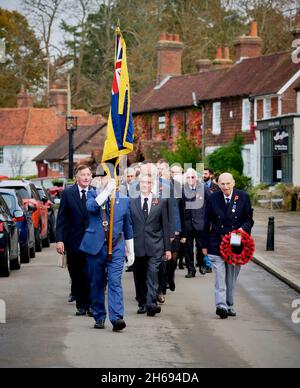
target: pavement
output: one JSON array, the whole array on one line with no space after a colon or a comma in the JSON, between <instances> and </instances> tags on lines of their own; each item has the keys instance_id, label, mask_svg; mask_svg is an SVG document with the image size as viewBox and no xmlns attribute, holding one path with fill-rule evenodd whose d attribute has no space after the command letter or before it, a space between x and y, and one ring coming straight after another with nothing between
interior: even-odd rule
<instances>
[{"instance_id":1,"label":"pavement","mask_svg":"<svg viewBox=\"0 0 300 388\"><path fill-rule=\"evenodd\" d=\"M256 245L255 257L254 262L260 265L291 287L300 292L300 212L287 212L278 209L272 210L261 208L254 208L254 219L255 223L252 234L254 238ZM268 225L269 217L275 217L275 247L274 251L266 251Z\"/></svg>"},{"instance_id":2,"label":"pavement","mask_svg":"<svg viewBox=\"0 0 300 388\"><path fill-rule=\"evenodd\" d=\"M300 368L300 324L296 319L299 314L292 303L300 299L298 293L256 264L250 263L242 269L237 286L236 301L237 317L221 321L215 314L214 297L214 274L208 274L203 276L198 273L194 279L185 279L186 270L178 270L176 274L176 289L174 293L168 292L166 303L162 307L162 313L153 318L136 315L137 308L132 273L124 273L125 320L128 326L122 333L113 333L111 325L107 320L105 330L93 330L93 319L88 317L75 317L75 304L67 302L70 287L67 269L57 267L58 258L53 244L51 248L45 249L27 265L23 265L20 271L13 271L10 278L0 278L0 297L7 305L7 324L0 324L0 367L77 368L192 368L208 368L212 367L225 368L265 367L274 368Z\"/></svg>"}]
</instances>

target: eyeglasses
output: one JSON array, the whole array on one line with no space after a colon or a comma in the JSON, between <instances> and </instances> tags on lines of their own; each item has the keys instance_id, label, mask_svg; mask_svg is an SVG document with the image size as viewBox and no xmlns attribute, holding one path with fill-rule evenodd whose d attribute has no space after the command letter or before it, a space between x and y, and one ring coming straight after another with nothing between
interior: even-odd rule
<instances>
[{"instance_id":1,"label":"eyeglasses","mask_svg":"<svg viewBox=\"0 0 300 388\"><path fill-rule=\"evenodd\" d=\"M189 177L186 178L188 179L195 179L197 178L193 176L189 176Z\"/></svg>"}]
</instances>

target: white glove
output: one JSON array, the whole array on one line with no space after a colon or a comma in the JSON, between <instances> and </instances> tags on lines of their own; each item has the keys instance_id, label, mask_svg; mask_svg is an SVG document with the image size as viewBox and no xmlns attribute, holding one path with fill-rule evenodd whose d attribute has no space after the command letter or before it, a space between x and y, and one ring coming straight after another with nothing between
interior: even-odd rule
<instances>
[{"instance_id":1,"label":"white glove","mask_svg":"<svg viewBox=\"0 0 300 388\"><path fill-rule=\"evenodd\" d=\"M134 244L134 240L132 239L130 240L125 240L126 249L127 253L127 261L125 265L125 269L127 269L133 265L135 261Z\"/></svg>"},{"instance_id":2,"label":"white glove","mask_svg":"<svg viewBox=\"0 0 300 388\"><path fill-rule=\"evenodd\" d=\"M96 202L97 202L99 206L102 206L103 204L108 198L116 189L116 183L115 179L111 179L106 187L96 198Z\"/></svg>"}]
</instances>

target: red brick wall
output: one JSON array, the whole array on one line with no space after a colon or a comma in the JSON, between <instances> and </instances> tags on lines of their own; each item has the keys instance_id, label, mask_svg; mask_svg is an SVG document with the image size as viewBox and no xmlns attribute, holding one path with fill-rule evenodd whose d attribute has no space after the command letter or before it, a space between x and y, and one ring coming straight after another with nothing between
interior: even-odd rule
<instances>
[{"instance_id":1,"label":"red brick wall","mask_svg":"<svg viewBox=\"0 0 300 388\"><path fill-rule=\"evenodd\" d=\"M274 117L278 116L278 97L275 97L271 99L271 116Z\"/></svg>"},{"instance_id":2,"label":"red brick wall","mask_svg":"<svg viewBox=\"0 0 300 388\"><path fill-rule=\"evenodd\" d=\"M264 104L263 100L258 100L257 103L257 120L262 120L264 116Z\"/></svg>"},{"instance_id":3,"label":"red brick wall","mask_svg":"<svg viewBox=\"0 0 300 388\"><path fill-rule=\"evenodd\" d=\"M295 90L293 85L283 94L282 99L282 113L283 115L291 113L296 113L297 111L297 93Z\"/></svg>"},{"instance_id":4,"label":"red brick wall","mask_svg":"<svg viewBox=\"0 0 300 388\"><path fill-rule=\"evenodd\" d=\"M239 133L243 135L245 139L245 144L249 144L253 143L253 135L249 132L242 132L242 108L243 98L239 97L237 98L227 99L221 101L221 135L216 135L212 134L212 123L213 119L212 108L212 103L206 104L205 109L206 113L205 120L205 146L208 147L217 146L226 144L232 140L235 134ZM230 117L230 112L232 112L232 117Z\"/></svg>"}]
</instances>

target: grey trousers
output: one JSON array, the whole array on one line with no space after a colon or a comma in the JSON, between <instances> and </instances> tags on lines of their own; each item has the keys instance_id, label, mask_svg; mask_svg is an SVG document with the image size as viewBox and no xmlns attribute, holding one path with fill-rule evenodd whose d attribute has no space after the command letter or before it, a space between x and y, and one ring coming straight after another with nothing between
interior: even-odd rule
<instances>
[{"instance_id":1,"label":"grey trousers","mask_svg":"<svg viewBox=\"0 0 300 388\"><path fill-rule=\"evenodd\" d=\"M217 307L222 307L227 309L234 305L234 296L237 279L240 272L241 267L227 264L220 256L208 255L213 265L215 274L215 302Z\"/></svg>"}]
</instances>

